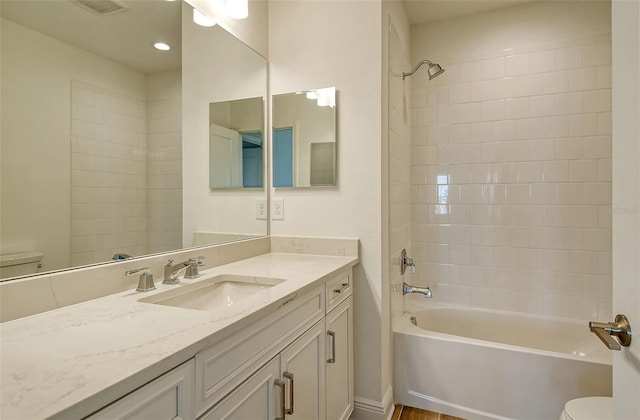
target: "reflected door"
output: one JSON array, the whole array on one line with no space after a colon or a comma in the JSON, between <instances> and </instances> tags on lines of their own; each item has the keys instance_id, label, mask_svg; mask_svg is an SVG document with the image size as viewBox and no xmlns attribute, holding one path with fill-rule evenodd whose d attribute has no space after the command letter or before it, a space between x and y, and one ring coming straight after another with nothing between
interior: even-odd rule
<instances>
[{"instance_id":1,"label":"reflected door","mask_svg":"<svg viewBox=\"0 0 640 420\"><path fill-rule=\"evenodd\" d=\"M281 129L273 129L273 187L293 187L293 128L285 128Z\"/></svg>"},{"instance_id":2,"label":"reflected door","mask_svg":"<svg viewBox=\"0 0 640 420\"><path fill-rule=\"evenodd\" d=\"M242 141L240 133L230 129L212 124L210 130L210 188L221 188L242 187Z\"/></svg>"}]
</instances>

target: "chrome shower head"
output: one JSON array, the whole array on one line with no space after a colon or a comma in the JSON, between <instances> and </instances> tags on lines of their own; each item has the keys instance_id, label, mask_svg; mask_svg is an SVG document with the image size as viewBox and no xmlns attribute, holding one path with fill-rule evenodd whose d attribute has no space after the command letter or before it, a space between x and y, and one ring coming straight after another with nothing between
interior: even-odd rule
<instances>
[{"instance_id":1,"label":"chrome shower head","mask_svg":"<svg viewBox=\"0 0 640 420\"><path fill-rule=\"evenodd\" d=\"M439 64L432 62L428 60L422 60L416 65L412 71L408 72L403 72L402 75L403 80L408 76L413 75L422 65L427 64L429 65L427 72L428 72L429 80L431 80L441 74L445 71Z\"/></svg>"}]
</instances>

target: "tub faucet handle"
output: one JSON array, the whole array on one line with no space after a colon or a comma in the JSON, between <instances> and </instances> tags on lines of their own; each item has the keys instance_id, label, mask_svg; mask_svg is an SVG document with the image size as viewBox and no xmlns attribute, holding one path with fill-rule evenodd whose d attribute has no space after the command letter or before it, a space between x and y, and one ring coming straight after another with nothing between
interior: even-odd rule
<instances>
[{"instance_id":1,"label":"tub faucet handle","mask_svg":"<svg viewBox=\"0 0 640 420\"><path fill-rule=\"evenodd\" d=\"M616 317L614 322L602 323L593 321L589 322L589 328L591 332L595 333L602 342L611 350L621 350L621 346L629 346L631 342L631 330L628 319L625 315L618 314ZM618 336L618 341L614 340L612 336Z\"/></svg>"},{"instance_id":2,"label":"tub faucet handle","mask_svg":"<svg viewBox=\"0 0 640 420\"><path fill-rule=\"evenodd\" d=\"M404 275L405 272L407 267L410 266L412 267L412 274L416 275L416 265L415 261L407 256L407 252L405 248L401 252L400 269L401 267L401 275Z\"/></svg>"}]
</instances>

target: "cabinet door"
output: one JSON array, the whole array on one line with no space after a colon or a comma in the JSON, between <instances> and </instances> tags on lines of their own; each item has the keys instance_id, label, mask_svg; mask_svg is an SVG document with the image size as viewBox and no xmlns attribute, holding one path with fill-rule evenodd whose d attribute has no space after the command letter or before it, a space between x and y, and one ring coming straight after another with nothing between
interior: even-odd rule
<instances>
[{"instance_id":1,"label":"cabinet door","mask_svg":"<svg viewBox=\"0 0 640 420\"><path fill-rule=\"evenodd\" d=\"M354 394L353 375L353 318L352 297L350 297L328 314L326 318L327 340L326 377L326 418L333 420L348 419L353 409Z\"/></svg>"},{"instance_id":2,"label":"cabinet door","mask_svg":"<svg viewBox=\"0 0 640 420\"><path fill-rule=\"evenodd\" d=\"M281 379L285 382L286 398L287 420L311 420L315 419L324 420L325 416L324 396L325 392L325 322L319 322L288 347L281 354L282 374Z\"/></svg>"},{"instance_id":3,"label":"cabinet door","mask_svg":"<svg viewBox=\"0 0 640 420\"><path fill-rule=\"evenodd\" d=\"M280 360L278 355L250 377L231 393L202 416L199 420L216 420L231 419L254 420L272 420L281 417L282 397L283 390L273 382L280 377Z\"/></svg>"},{"instance_id":4,"label":"cabinet door","mask_svg":"<svg viewBox=\"0 0 640 420\"><path fill-rule=\"evenodd\" d=\"M87 419L94 420L135 419L146 420L175 420L179 419L189 420L194 418L193 386L194 378L194 360L190 361L170 371L142 387L136 390L110 405L104 408Z\"/></svg>"}]
</instances>

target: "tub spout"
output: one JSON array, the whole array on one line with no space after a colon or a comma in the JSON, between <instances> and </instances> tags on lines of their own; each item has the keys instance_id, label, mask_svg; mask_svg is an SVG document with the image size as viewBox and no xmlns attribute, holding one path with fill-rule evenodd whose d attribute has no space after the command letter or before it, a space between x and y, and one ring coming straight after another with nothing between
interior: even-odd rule
<instances>
[{"instance_id":1,"label":"tub spout","mask_svg":"<svg viewBox=\"0 0 640 420\"><path fill-rule=\"evenodd\" d=\"M403 295L407 294L408 293L419 293L425 295L426 298L432 298L432 293L429 287L423 288L409 285L409 284L403 282Z\"/></svg>"}]
</instances>

